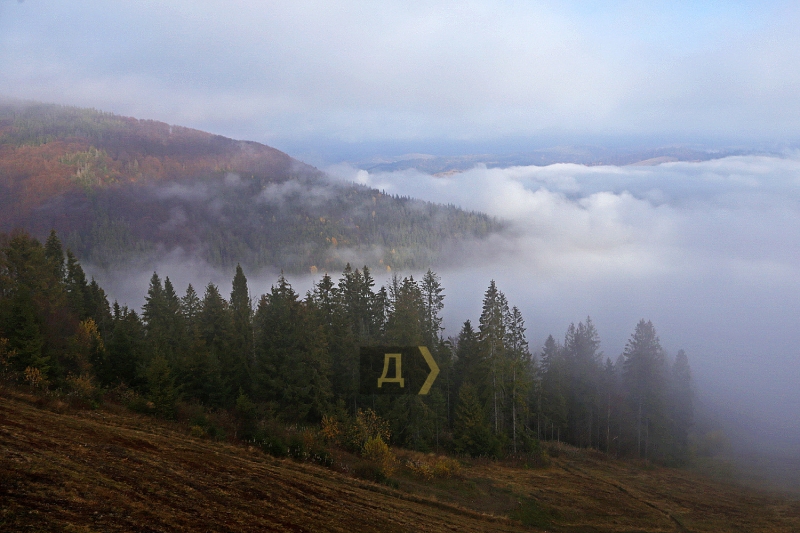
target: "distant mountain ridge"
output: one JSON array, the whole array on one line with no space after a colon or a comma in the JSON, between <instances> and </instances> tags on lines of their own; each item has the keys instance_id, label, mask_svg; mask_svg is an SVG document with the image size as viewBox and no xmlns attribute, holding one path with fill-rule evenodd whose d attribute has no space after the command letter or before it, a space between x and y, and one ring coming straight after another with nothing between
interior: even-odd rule
<instances>
[{"instance_id":1,"label":"distant mountain ridge","mask_svg":"<svg viewBox=\"0 0 800 533\"><path fill-rule=\"evenodd\" d=\"M482 214L408 198L394 197L363 186L330 182L322 172L271 147L150 120L141 120L93 110L38 103L0 101L0 232L20 227L42 237L53 227L80 258L105 267L178 249L201 257L217 267L240 263L251 268L276 267L289 271L338 270L348 261L383 268L424 268L437 262L461 244L504 230L504 223Z\"/></svg>"},{"instance_id":2,"label":"distant mountain ridge","mask_svg":"<svg viewBox=\"0 0 800 533\"><path fill-rule=\"evenodd\" d=\"M479 154L444 156L436 156L428 154L407 154L402 156L377 158L353 161L349 162L352 166L372 172L391 172L412 169L435 175L450 175L483 165L489 168L503 168L517 166L544 166L561 163L571 163L589 166L606 165L622 166L629 165L647 165L670 161L705 161L733 155L746 155L765 152L764 150L746 149L719 149L713 150L690 146L675 145L651 148L614 149L595 146L557 146L549 148L535 149L526 152L499 154Z\"/></svg>"}]
</instances>

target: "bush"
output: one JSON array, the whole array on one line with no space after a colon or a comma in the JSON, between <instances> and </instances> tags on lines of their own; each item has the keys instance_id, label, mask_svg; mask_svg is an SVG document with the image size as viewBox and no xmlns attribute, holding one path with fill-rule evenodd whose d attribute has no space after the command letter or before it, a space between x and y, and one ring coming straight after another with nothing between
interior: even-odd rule
<instances>
[{"instance_id":1,"label":"bush","mask_svg":"<svg viewBox=\"0 0 800 533\"><path fill-rule=\"evenodd\" d=\"M385 478L391 477L396 472L398 465L398 461L396 457L391 451L386 443L382 440L380 436L375 436L367 440L364 445L362 455L366 458L377 463Z\"/></svg>"},{"instance_id":2,"label":"bush","mask_svg":"<svg viewBox=\"0 0 800 533\"><path fill-rule=\"evenodd\" d=\"M84 374L77 376L71 374L66 377L66 384L69 391L69 396L72 403L87 406L96 407L100 399L100 392L95 385L90 374Z\"/></svg>"},{"instance_id":3,"label":"bush","mask_svg":"<svg viewBox=\"0 0 800 533\"><path fill-rule=\"evenodd\" d=\"M461 474L462 466L458 460L449 457L429 455L430 456L415 456L406 459L404 466L415 476L428 480L436 478L446 478L457 477Z\"/></svg>"}]
</instances>

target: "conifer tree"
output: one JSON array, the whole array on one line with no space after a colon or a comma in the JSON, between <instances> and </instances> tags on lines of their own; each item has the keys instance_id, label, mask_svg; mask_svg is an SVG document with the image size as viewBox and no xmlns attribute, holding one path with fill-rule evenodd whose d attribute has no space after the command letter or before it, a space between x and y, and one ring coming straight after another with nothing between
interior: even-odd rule
<instances>
[{"instance_id":1,"label":"conifer tree","mask_svg":"<svg viewBox=\"0 0 800 533\"><path fill-rule=\"evenodd\" d=\"M123 383L134 388L139 388L143 384L138 373L138 367L144 363L145 340L144 327L136 312L120 306L115 301L112 331L107 346L107 369L105 375L99 377L103 385L114 386Z\"/></svg>"},{"instance_id":2,"label":"conifer tree","mask_svg":"<svg viewBox=\"0 0 800 533\"><path fill-rule=\"evenodd\" d=\"M65 277L66 273L64 254L62 244L55 231L56 230L52 230L45 244L45 256L48 261L52 265L53 275L56 280L63 281Z\"/></svg>"},{"instance_id":3,"label":"conifer tree","mask_svg":"<svg viewBox=\"0 0 800 533\"><path fill-rule=\"evenodd\" d=\"M507 378L510 382L508 386L510 393L512 436L513 453L517 454L518 428L518 422L522 415L523 425L527 420L528 408L527 399L533 387L533 375L534 371L532 357L525 334L526 329L521 313L515 305L510 312L507 327L505 344L507 355L508 369Z\"/></svg>"},{"instance_id":4,"label":"conifer tree","mask_svg":"<svg viewBox=\"0 0 800 533\"><path fill-rule=\"evenodd\" d=\"M490 379L492 411L492 417L495 435L500 432L500 428L503 378L503 372L505 360L505 345L507 317L509 311L507 301L504 294L496 288L495 280L491 280L490 284L484 296L482 311L480 318L479 338L483 354L488 363L490 374Z\"/></svg>"},{"instance_id":5,"label":"conifer tree","mask_svg":"<svg viewBox=\"0 0 800 533\"><path fill-rule=\"evenodd\" d=\"M422 280L420 286L422 297L424 313L423 332L425 343L432 348L437 345L442 328L442 320L441 313L444 307L444 296L440 277L428 269Z\"/></svg>"},{"instance_id":6,"label":"conifer tree","mask_svg":"<svg viewBox=\"0 0 800 533\"><path fill-rule=\"evenodd\" d=\"M670 398L672 422L677 455L685 456L688 445L688 434L693 422L693 394L691 382L691 372L687 355L682 348L677 354L671 369Z\"/></svg>"},{"instance_id":7,"label":"conifer tree","mask_svg":"<svg viewBox=\"0 0 800 533\"><path fill-rule=\"evenodd\" d=\"M466 383L470 384L478 391L485 386L485 379L488 372L488 368L486 360L482 358L479 342L478 335L474 330L471 324L470 320L466 320L463 325L455 342L454 383L455 390L460 390L461 386Z\"/></svg>"},{"instance_id":8,"label":"conifer tree","mask_svg":"<svg viewBox=\"0 0 800 533\"><path fill-rule=\"evenodd\" d=\"M331 389L328 377L330 365L322 333L322 325L315 321L315 314L306 309L282 274L276 285L272 287L269 295L262 295L255 314L256 332L256 359L254 398L274 406L283 419L298 421L318 421L330 407Z\"/></svg>"},{"instance_id":9,"label":"conifer tree","mask_svg":"<svg viewBox=\"0 0 800 533\"><path fill-rule=\"evenodd\" d=\"M247 280L240 265L237 264L235 275L233 279L230 301L230 308L232 316L232 328L233 326L231 353L231 382L239 383L239 387L246 391L250 391L250 372L254 360L253 331L253 314L252 303L247 284Z\"/></svg>"},{"instance_id":10,"label":"conifer tree","mask_svg":"<svg viewBox=\"0 0 800 533\"><path fill-rule=\"evenodd\" d=\"M181 315L182 313L184 323L190 335L196 330L198 317L201 310L201 303L200 299L192 285L190 283L187 287L185 294L181 299L180 303Z\"/></svg>"},{"instance_id":11,"label":"conifer tree","mask_svg":"<svg viewBox=\"0 0 800 533\"><path fill-rule=\"evenodd\" d=\"M198 321L199 337L204 341L205 351L201 346L196 355L200 360L199 364L209 382L220 384L221 391L212 397L223 399L228 405L234 402L240 385L237 381L237 375L231 359L231 348L233 327L231 317L226 300L222 298L217 287L210 282L206 288ZM206 394L210 399L213 395Z\"/></svg>"},{"instance_id":12,"label":"conifer tree","mask_svg":"<svg viewBox=\"0 0 800 533\"><path fill-rule=\"evenodd\" d=\"M173 418L175 410L175 403L178 398L178 393L174 383L174 378L166 358L159 354L151 360L147 368L146 374L148 389L148 399L152 402L155 412L160 416L167 418Z\"/></svg>"},{"instance_id":13,"label":"conifer tree","mask_svg":"<svg viewBox=\"0 0 800 533\"><path fill-rule=\"evenodd\" d=\"M453 430L453 437L454 447L457 453L466 454L473 456L495 456L498 452L499 442L493 434L486 417L486 413L475 389L470 383L466 383L460 387L456 409Z\"/></svg>"},{"instance_id":14,"label":"conifer tree","mask_svg":"<svg viewBox=\"0 0 800 533\"><path fill-rule=\"evenodd\" d=\"M562 347L555 340L550 334L545 342L542 352L541 361L541 372L542 376L540 406L541 416L539 433L548 437L548 428L550 440L560 435L560 429L566 425L568 417L567 408L568 383L567 378L567 366Z\"/></svg>"},{"instance_id":15,"label":"conifer tree","mask_svg":"<svg viewBox=\"0 0 800 533\"><path fill-rule=\"evenodd\" d=\"M355 342L347 320L339 294L339 290L334 284L332 278L326 273L314 287L311 297L311 301L316 311L328 349L331 365L331 374L330 378L333 392L337 397L352 405L354 412L356 408L355 403L358 391L358 369L355 355L356 351Z\"/></svg>"},{"instance_id":16,"label":"conifer tree","mask_svg":"<svg viewBox=\"0 0 800 533\"><path fill-rule=\"evenodd\" d=\"M89 317L89 309L91 305L88 285L85 274L80 264L77 259L71 251L67 250L66 278L65 280L68 302L80 320L82 320Z\"/></svg>"},{"instance_id":17,"label":"conifer tree","mask_svg":"<svg viewBox=\"0 0 800 533\"><path fill-rule=\"evenodd\" d=\"M652 322L642 319L637 325L634 332L626 345L624 356L623 378L627 389L630 403L636 418L636 456L641 457L643 452L646 459L648 455L647 439L643 450L642 443L642 438L648 439L651 419L660 417L662 405L664 388L664 357L660 342Z\"/></svg>"}]
</instances>

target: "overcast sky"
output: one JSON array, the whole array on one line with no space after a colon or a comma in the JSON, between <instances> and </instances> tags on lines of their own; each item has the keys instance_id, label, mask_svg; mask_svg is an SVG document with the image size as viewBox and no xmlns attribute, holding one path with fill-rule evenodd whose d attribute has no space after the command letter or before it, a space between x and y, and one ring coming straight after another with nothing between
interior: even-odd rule
<instances>
[{"instance_id":1,"label":"overcast sky","mask_svg":"<svg viewBox=\"0 0 800 533\"><path fill-rule=\"evenodd\" d=\"M328 161L335 161L348 143L367 143L376 150L422 149L468 142L470 150L491 144L497 152L513 141L515 147L560 142L601 142L605 139L715 143L793 142L800 138L800 8L796 2L497 2L439 1L365 2L193 0L119 2L111 1L0 0L0 94L84 106L201 128L226 135L265 142L299 156L327 148Z\"/></svg>"}]
</instances>

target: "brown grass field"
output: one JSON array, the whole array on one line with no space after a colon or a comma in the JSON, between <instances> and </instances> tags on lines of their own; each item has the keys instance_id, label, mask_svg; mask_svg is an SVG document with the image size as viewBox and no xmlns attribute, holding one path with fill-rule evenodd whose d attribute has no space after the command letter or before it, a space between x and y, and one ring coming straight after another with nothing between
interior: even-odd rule
<instances>
[{"instance_id":1,"label":"brown grass field","mask_svg":"<svg viewBox=\"0 0 800 533\"><path fill-rule=\"evenodd\" d=\"M467 461L458 477L426 480L403 471L395 477L394 488L353 478L333 469L271 457L254 448L193 438L181 424L162 422L112 406L83 412L15 390L0 390L0 531L462 531L662 532L800 532L800 502L795 499L720 482L689 472L609 459L601 453L560 446L552 448L548 467L528 468L500 462Z\"/></svg>"}]
</instances>

